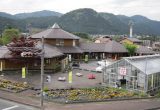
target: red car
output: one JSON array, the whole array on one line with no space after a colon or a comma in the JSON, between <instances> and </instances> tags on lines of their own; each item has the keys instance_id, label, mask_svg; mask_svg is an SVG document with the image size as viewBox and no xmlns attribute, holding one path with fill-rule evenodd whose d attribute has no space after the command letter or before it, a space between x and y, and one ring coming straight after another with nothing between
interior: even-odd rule
<instances>
[{"instance_id":1,"label":"red car","mask_svg":"<svg viewBox=\"0 0 160 110\"><path fill-rule=\"evenodd\" d=\"M88 77L88 79L95 79L96 78L94 74L89 74Z\"/></svg>"}]
</instances>

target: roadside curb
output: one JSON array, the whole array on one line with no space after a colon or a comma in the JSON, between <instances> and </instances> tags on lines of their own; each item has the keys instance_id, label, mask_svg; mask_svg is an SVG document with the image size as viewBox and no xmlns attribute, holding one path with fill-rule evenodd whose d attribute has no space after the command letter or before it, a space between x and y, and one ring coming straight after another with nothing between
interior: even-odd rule
<instances>
[{"instance_id":1,"label":"roadside curb","mask_svg":"<svg viewBox=\"0 0 160 110\"><path fill-rule=\"evenodd\" d=\"M38 109L40 108L40 105L38 104L38 105L37 104L31 104L33 102L34 99L32 99L32 101L31 100L30 101L28 100L28 102L27 101L26 98L28 98L28 97L24 97L24 96L18 96L18 94L14 94L14 98L13 97L6 97L7 94L6 94L7 92L5 91L6 93L3 93L3 95L0 95L0 97L2 99L18 103L20 104L27 105L27 106L31 106L35 108L38 108ZM10 92L8 92L9 94ZM13 95L13 94L12 94ZM22 98L23 98L23 99ZM21 99L22 99L22 100ZM23 100L23 101L22 101Z\"/></svg>"},{"instance_id":2,"label":"roadside curb","mask_svg":"<svg viewBox=\"0 0 160 110\"><path fill-rule=\"evenodd\" d=\"M152 99L156 99L158 97L151 97L149 98L131 98L117 99L109 99L96 101L72 101L62 102L62 104L74 104L87 103L91 103L98 102L96 103L101 102L106 102L119 101L125 101L138 100Z\"/></svg>"},{"instance_id":3,"label":"roadside curb","mask_svg":"<svg viewBox=\"0 0 160 110\"><path fill-rule=\"evenodd\" d=\"M90 100L82 101L66 101L68 100L64 101L58 101L47 99L45 99L46 101L60 104L76 104L89 103L93 103L97 102L95 103L103 102L107 102L120 101L125 101L138 100L143 100L147 99L145 100L150 99L157 99L157 97L151 97L147 98L129 98L115 99L110 99L102 100L88 101Z\"/></svg>"}]
</instances>

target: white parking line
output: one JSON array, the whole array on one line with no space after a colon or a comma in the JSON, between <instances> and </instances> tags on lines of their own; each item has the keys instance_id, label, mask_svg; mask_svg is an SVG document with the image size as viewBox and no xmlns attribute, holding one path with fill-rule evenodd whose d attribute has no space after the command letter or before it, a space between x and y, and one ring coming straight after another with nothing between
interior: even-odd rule
<instances>
[{"instance_id":1,"label":"white parking line","mask_svg":"<svg viewBox=\"0 0 160 110\"><path fill-rule=\"evenodd\" d=\"M18 107L20 107L16 105L14 106L3 109L1 110L10 110Z\"/></svg>"}]
</instances>

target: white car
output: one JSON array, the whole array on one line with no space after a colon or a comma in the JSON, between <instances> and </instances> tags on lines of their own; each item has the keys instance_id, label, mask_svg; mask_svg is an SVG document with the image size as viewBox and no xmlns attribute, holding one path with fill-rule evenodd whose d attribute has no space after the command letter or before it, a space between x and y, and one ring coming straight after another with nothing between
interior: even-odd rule
<instances>
[{"instance_id":1,"label":"white car","mask_svg":"<svg viewBox=\"0 0 160 110\"><path fill-rule=\"evenodd\" d=\"M103 72L103 68L105 67L102 66L100 66L96 68L96 72L98 72L102 73Z\"/></svg>"},{"instance_id":2,"label":"white car","mask_svg":"<svg viewBox=\"0 0 160 110\"><path fill-rule=\"evenodd\" d=\"M103 61L98 61L97 64L101 66L107 66L112 62L110 62L106 60L101 60Z\"/></svg>"},{"instance_id":3,"label":"white car","mask_svg":"<svg viewBox=\"0 0 160 110\"><path fill-rule=\"evenodd\" d=\"M67 79L64 77L58 77L58 81L65 81Z\"/></svg>"},{"instance_id":4,"label":"white car","mask_svg":"<svg viewBox=\"0 0 160 110\"><path fill-rule=\"evenodd\" d=\"M80 73L76 73L76 76L80 77L84 75Z\"/></svg>"}]
</instances>

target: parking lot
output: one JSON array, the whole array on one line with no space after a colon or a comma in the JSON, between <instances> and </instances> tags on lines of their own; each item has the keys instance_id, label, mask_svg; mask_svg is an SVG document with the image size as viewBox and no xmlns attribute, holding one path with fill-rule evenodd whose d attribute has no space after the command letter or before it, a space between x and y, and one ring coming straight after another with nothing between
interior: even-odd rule
<instances>
[{"instance_id":1,"label":"parking lot","mask_svg":"<svg viewBox=\"0 0 160 110\"><path fill-rule=\"evenodd\" d=\"M51 76L51 82L49 83L45 83L45 86L52 89L69 88L73 87L74 88L92 87L99 86L102 80L102 73L98 73L90 71L95 69L98 65L97 66L96 62L92 62L85 64L86 63L80 64L80 69L83 69L81 70L77 69L73 69L72 74L73 72L72 79L72 83L69 83L68 78L68 72L62 73L62 72L46 74ZM27 75L25 79L22 79L21 72L16 72L18 73L9 74L2 76L5 78L11 80L22 82L27 82L32 85L33 85L37 88L40 88L40 74L39 72L35 72L31 74ZM88 79L88 75L91 74L95 75L95 79ZM59 76L60 77L65 77L66 80L64 81L58 81ZM76 73L80 73L83 75L80 77L76 76ZM46 77L44 77L44 81L46 81Z\"/></svg>"}]
</instances>

